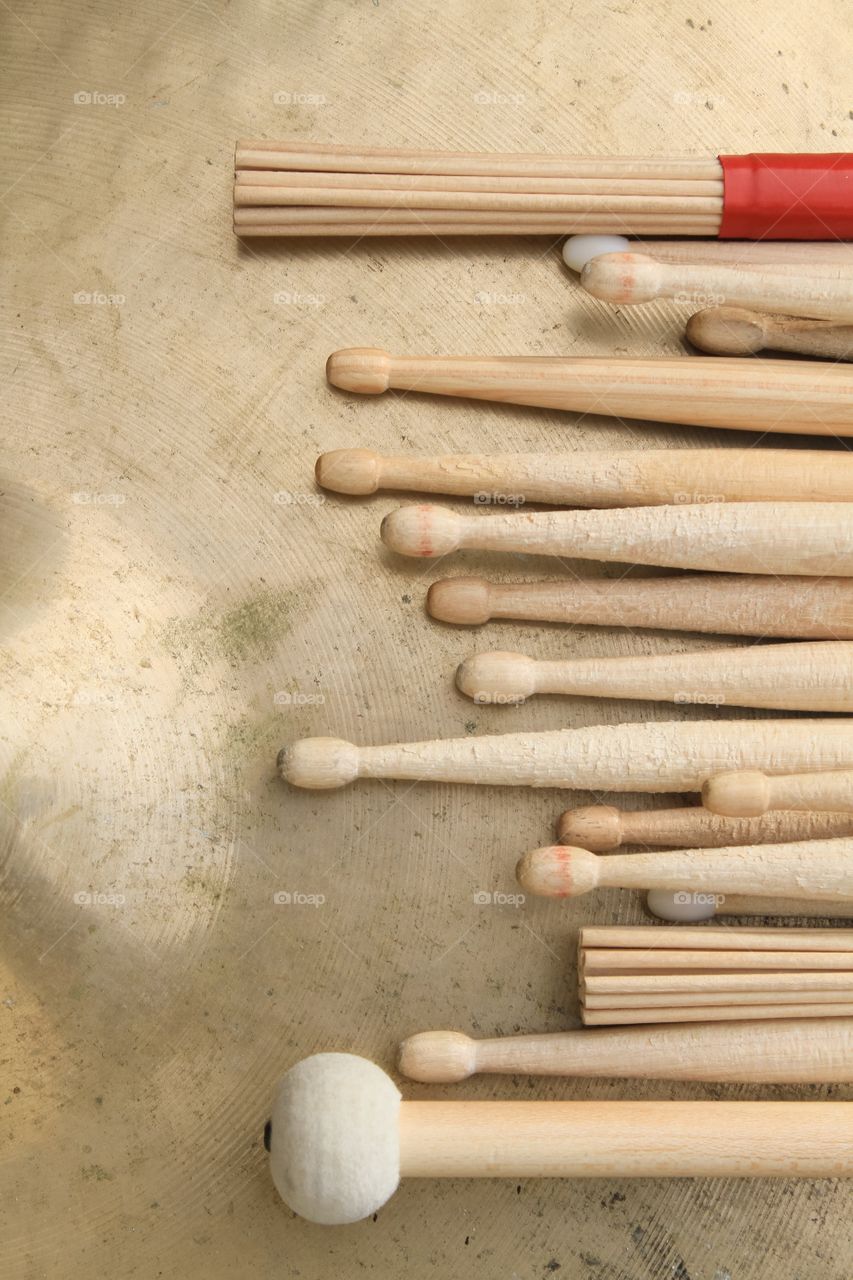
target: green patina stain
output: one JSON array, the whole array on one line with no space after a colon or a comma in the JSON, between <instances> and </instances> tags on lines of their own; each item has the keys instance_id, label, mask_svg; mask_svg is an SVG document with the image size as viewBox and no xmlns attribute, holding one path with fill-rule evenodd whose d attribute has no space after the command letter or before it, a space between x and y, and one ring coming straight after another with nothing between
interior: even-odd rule
<instances>
[{"instance_id":1,"label":"green patina stain","mask_svg":"<svg viewBox=\"0 0 853 1280\"><path fill-rule=\"evenodd\" d=\"M307 591L300 588L279 591L263 588L250 597L222 613L217 613L208 608L193 618L176 620L166 627L164 636L166 647L177 654L189 651L194 666L205 653L218 651L231 666L272 660L278 646L291 629L293 611L297 601L304 600Z\"/></svg>"}]
</instances>

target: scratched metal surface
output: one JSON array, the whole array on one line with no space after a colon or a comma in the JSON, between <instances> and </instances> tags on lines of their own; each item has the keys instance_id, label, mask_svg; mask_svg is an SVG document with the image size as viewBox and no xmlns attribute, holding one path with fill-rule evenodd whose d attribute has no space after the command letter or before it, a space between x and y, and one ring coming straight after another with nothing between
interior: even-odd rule
<instances>
[{"instance_id":1,"label":"scratched metal surface","mask_svg":"<svg viewBox=\"0 0 853 1280\"><path fill-rule=\"evenodd\" d=\"M448 1024L483 1034L576 1026L572 949L578 923L641 920L636 900L612 892L566 906L478 904L476 894L511 893L517 853L545 840L568 794L371 784L323 795L289 792L273 775L276 750L291 738L328 731L363 743L703 713L545 697L523 710L475 708L453 692L451 673L474 637L429 623L421 611L430 569L393 560L377 544L378 521L398 498L348 502L315 493L314 455L335 446L487 451L736 441L736 436L412 397L360 401L325 388L322 362L335 347L374 342L407 352L678 353L685 311L667 303L619 314L577 293L547 240L239 246L229 230L232 143L241 134L480 149L639 153L851 148L849 12L843 0L614 4L454 0L417 6L365 0L264 4L166 0L121 9L102 0L4 4L3 263L0 621L2 625L2 831L0 1272L17 1277L303 1275L535 1277L552 1272L598 1280L750 1280L784 1275L839 1280L853 1272L850 1185L825 1182L422 1183L405 1186L373 1222L331 1231L296 1220L274 1196L259 1138L276 1077L303 1054L334 1047L365 1053L389 1068L400 1036ZM492 1079L461 1085L459 1097L794 1097L794 1090ZM506 625L483 639L543 655L674 651L713 639ZM850 1097L849 1090L812 1088L800 1095ZM549 567L506 561L495 573Z\"/></svg>"}]
</instances>

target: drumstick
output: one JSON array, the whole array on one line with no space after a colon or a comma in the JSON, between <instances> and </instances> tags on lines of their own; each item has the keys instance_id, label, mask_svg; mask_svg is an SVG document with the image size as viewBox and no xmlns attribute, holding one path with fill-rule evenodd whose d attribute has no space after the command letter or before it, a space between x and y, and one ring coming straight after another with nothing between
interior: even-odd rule
<instances>
[{"instance_id":1,"label":"drumstick","mask_svg":"<svg viewBox=\"0 0 853 1280\"><path fill-rule=\"evenodd\" d=\"M564 811L557 822L557 842L583 847L594 852L612 852L624 845L644 845L677 847L718 847L765 843L785 843L800 840L853 836L853 816L843 813L820 813L772 812L757 818L728 818L719 816L698 805L669 809L625 811L610 805L599 804Z\"/></svg>"},{"instance_id":2,"label":"drumstick","mask_svg":"<svg viewBox=\"0 0 853 1280\"><path fill-rule=\"evenodd\" d=\"M835 1177L853 1173L853 1106L848 1102L644 1101L402 1101L394 1082L375 1064L351 1054L323 1053L298 1062L279 1083L269 1126L270 1170L275 1186L291 1210L318 1224L350 1223L374 1215L395 1192L401 1177L549 1177L774 1176Z\"/></svg>"},{"instance_id":3,"label":"drumstick","mask_svg":"<svg viewBox=\"0 0 853 1280\"><path fill-rule=\"evenodd\" d=\"M853 251L847 242L717 240L713 239L633 239L612 235L577 235L569 238L563 246L563 257L569 267L578 272L594 257L606 253L629 252L644 254L662 262L673 263L731 264L739 267L772 271L779 265L799 265L810 271L838 265L853 268Z\"/></svg>"},{"instance_id":4,"label":"drumstick","mask_svg":"<svg viewBox=\"0 0 853 1280\"><path fill-rule=\"evenodd\" d=\"M679 889L688 884L695 891L747 894L768 894L828 901L853 900L853 839L842 838L835 840L768 845L601 856L584 849L561 845L542 848L526 853L517 865L517 878L522 888L534 896L575 897L599 888Z\"/></svg>"},{"instance_id":5,"label":"drumstick","mask_svg":"<svg viewBox=\"0 0 853 1280\"><path fill-rule=\"evenodd\" d=\"M816 919L853 919L853 903L812 903L798 899L785 899L776 897L697 893L683 889L678 891L652 890L647 894L647 907L650 913L660 919L673 923L694 922L718 917L766 917ZM850 835L846 830L822 831L817 828L813 834L815 838ZM811 838L793 832L779 837L788 840ZM828 818L845 815L822 815Z\"/></svg>"},{"instance_id":6,"label":"drumstick","mask_svg":"<svg viewBox=\"0 0 853 1280\"><path fill-rule=\"evenodd\" d=\"M759 1026L718 1024L700 1028L671 1027L633 1031L577 1031L476 1039L455 1031L426 1031L408 1037L400 1046L399 1071L403 1076L425 1083L458 1083L477 1073L684 1080L744 1083L846 1082L853 1079L853 1019L825 1022L817 1017L809 1020L768 1022Z\"/></svg>"},{"instance_id":7,"label":"drumstick","mask_svg":"<svg viewBox=\"0 0 853 1280\"><path fill-rule=\"evenodd\" d=\"M578 1031L481 1039L475 1039L454 1031L423 1032L407 1038L400 1047L399 1070L407 1078L426 1083L457 1083L477 1073L691 1080L756 1083L840 1082L853 1077L853 1020L828 1023L816 1018L799 1022L762 1023L760 1027L715 1025L699 1029L668 1028L648 1031Z\"/></svg>"},{"instance_id":8,"label":"drumstick","mask_svg":"<svg viewBox=\"0 0 853 1280\"><path fill-rule=\"evenodd\" d=\"M853 930L836 928L790 927L742 927L738 928L701 926L672 930L646 925L616 925L612 926L582 926L579 932L578 945L580 953L589 959L582 966L584 973L605 972L604 968L594 968L605 953L609 965L618 954L625 956L642 952L637 961L643 968L646 964L645 957L658 955L664 967L685 953L694 955L697 950L712 951L718 954L737 951L755 957L756 953L853 952Z\"/></svg>"},{"instance_id":9,"label":"drumstick","mask_svg":"<svg viewBox=\"0 0 853 1280\"><path fill-rule=\"evenodd\" d=\"M728 705L821 712L853 712L853 642L826 641L796 644L759 645L697 652L586 659L538 660L523 654L498 651L477 653L460 664L455 677L458 689L478 704L514 706L537 693L666 701L683 704ZM853 773L846 775L846 803L796 804L797 809L833 808L853 812ZM712 811L752 817L765 809L719 809L705 801ZM836 791L824 790L821 794L827 802ZM779 792L779 779L771 785Z\"/></svg>"},{"instance_id":10,"label":"drumstick","mask_svg":"<svg viewBox=\"0 0 853 1280\"><path fill-rule=\"evenodd\" d=\"M433 504L410 504L393 511L383 519L380 534L387 547L400 554L425 558L443 557L459 549L496 551L754 574L822 575L853 576L853 503L748 503L744 502L576 511L558 511L466 515Z\"/></svg>"},{"instance_id":11,"label":"drumstick","mask_svg":"<svg viewBox=\"0 0 853 1280\"><path fill-rule=\"evenodd\" d=\"M822 775L807 773L785 775L777 778L758 770L725 773L709 779L702 788L702 804L713 813L738 818L758 817L770 810L812 811L827 810L837 813L853 814L853 770L833 771Z\"/></svg>"},{"instance_id":12,"label":"drumstick","mask_svg":"<svg viewBox=\"0 0 853 1280\"><path fill-rule=\"evenodd\" d=\"M602 255L590 260L581 272L580 285L595 298L623 305L633 305L661 298L674 298L681 301L714 298L721 305L742 306L773 314L802 316L837 321L853 321L853 296L849 268L839 264L836 275L816 275L803 268L801 274L797 269L780 267L759 273L724 264L704 265L663 263L643 254L617 253Z\"/></svg>"},{"instance_id":13,"label":"drumstick","mask_svg":"<svg viewBox=\"0 0 853 1280\"><path fill-rule=\"evenodd\" d=\"M765 349L848 361L853 359L853 325L835 324L831 321L805 319L800 317L767 315L759 312L721 306L705 309L692 316L686 325L686 337L696 347L710 354L725 356L739 356L757 353Z\"/></svg>"},{"instance_id":14,"label":"drumstick","mask_svg":"<svg viewBox=\"0 0 853 1280\"><path fill-rule=\"evenodd\" d=\"M789 638L853 639L853 583L844 578L812 579L762 576L697 574L660 576L655 578L581 579L519 583L496 583L472 576L437 580L428 591L426 606L430 615L440 621L464 625L480 625L497 618L618 627L645 628Z\"/></svg>"},{"instance_id":15,"label":"drumstick","mask_svg":"<svg viewBox=\"0 0 853 1280\"><path fill-rule=\"evenodd\" d=\"M840 768L849 762L853 748L853 733L845 720L780 719L759 721L653 722L473 737L362 747L338 739L322 737L303 739L280 751L277 764L283 780L305 789L330 789L346 785L357 778L394 778L421 781L645 792L698 792L706 778L727 769L761 767L771 760L779 772ZM755 892L784 892L760 886Z\"/></svg>"},{"instance_id":16,"label":"drumstick","mask_svg":"<svg viewBox=\"0 0 853 1280\"><path fill-rule=\"evenodd\" d=\"M742 501L850 501L853 497L853 457L843 453L799 449L661 449L618 452L593 450L558 454L455 454L443 456L381 455L369 449L342 449L320 455L315 470L318 485L328 490L353 495L365 495L388 489L470 496L486 505L516 507L528 502L588 507L667 505L693 500Z\"/></svg>"},{"instance_id":17,"label":"drumstick","mask_svg":"<svg viewBox=\"0 0 853 1280\"><path fill-rule=\"evenodd\" d=\"M803 1003L738 1006L733 1005L687 1008L679 1006L670 1008L657 1006L632 1008L600 1009L581 1008L581 1019L587 1027L614 1025L727 1022L788 1019L808 1019L814 1015L814 1006L809 996ZM853 1017L853 1001L845 1000L838 1003L820 1004L820 1019L845 1018Z\"/></svg>"},{"instance_id":18,"label":"drumstick","mask_svg":"<svg viewBox=\"0 0 853 1280\"><path fill-rule=\"evenodd\" d=\"M396 357L378 348L354 348L335 352L327 361L326 376L332 385L355 393L378 394L390 388L622 417L750 430L840 435L853 434L853 370L785 360L766 362L706 357L644 359L624 357Z\"/></svg>"}]
</instances>

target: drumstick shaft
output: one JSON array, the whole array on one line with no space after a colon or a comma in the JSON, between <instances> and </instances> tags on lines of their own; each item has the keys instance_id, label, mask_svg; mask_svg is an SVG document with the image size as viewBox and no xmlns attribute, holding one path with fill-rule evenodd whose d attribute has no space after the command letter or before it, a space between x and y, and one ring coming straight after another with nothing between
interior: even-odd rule
<instances>
[{"instance_id":1,"label":"drumstick shaft","mask_svg":"<svg viewBox=\"0 0 853 1280\"><path fill-rule=\"evenodd\" d=\"M535 660L523 654L499 652L478 653L461 664L456 677L457 687L481 705L515 704L534 694L551 694L657 700L686 704L751 706L774 709L853 713L853 642L830 641L795 644L760 645L698 652L571 660ZM769 782L765 808L830 809L853 812L853 773L833 776L835 783L806 781L798 793L793 785L788 791L777 781Z\"/></svg>"},{"instance_id":2,"label":"drumstick shaft","mask_svg":"<svg viewBox=\"0 0 853 1280\"><path fill-rule=\"evenodd\" d=\"M452 1032L425 1032L411 1037L400 1046L400 1072L408 1077L433 1083L454 1082L476 1073L694 1080L759 1083L784 1082L838 1082L853 1078L853 1020L827 1023L817 1018L800 1022L780 1020L753 1027L716 1025L699 1030L670 1027L647 1031L576 1031L479 1039L471 1039ZM460 1059L467 1058L466 1069L460 1071Z\"/></svg>"},{"instance_id":3,"label":"drumstick shaft","mask_svg":"<svg viewBox=\"0 0 853 1280\"><path fill-rule=\"evenodd\" d=\"M736 449L661 449L615 452L594 450L555 454L454 454L442 456L381 455L365 449L345 449L321 455L316 468L318 484L335 492L362 494L391 489L478 497L484 505L511 506L529 502L588 507L664 505L706 501L847 501L853 499L853 456L844 453L808 450Z\"/></svg>"},{"instance_id":4,"label":"drumstick shaft","mask_svg":"<svg viewBox=\"0 0 853 1280\"><path fill-rule=\"evenodd\" d=\"M734 950L687 948L669 951L656 948L645 950L624 947L585 949L583 955L583 972L585 976L624 973L644 974L658 972L699 972L708 970L739 972L767 972L771 975L781 972L846 972L853 986L853 951L780 950L737 949L737 938L733 942Z\"/></svg>"},{"instance_id":5,"label":"drumstick shaft","mask_svg":"<svg viewBox=\"0 0 853 1280\"><path fill-rule=\"evenodd\" d=\"M756 1005L731 1005L704 1007L660 1007L605 1009L581 1009L581 1018L586 1026L629 1025L647 1024L745 1021L765 1019L809 1019L815 1012L810 998L804 1003ZM820 1019L853 1017L853 1001L842 999L839 1003L820 1004Z\"/></svg>"},{"instance_id":6,"label":"drumstick shaft","mask_svg":"<svg viewBox=\"0 0 853 1280\"><path fill-rule=\"evenodd\" d=\"M776 974L735 972L702 974L678 973L627 975L593 975L583 980L583 997L598 996L625 997L631 995L687 995L712 994L718 997L718 1003L724 1004L730 993L783 992L798 991L804 993L819 992L838 992L841 1000L850 986L850 973L831 972L789 972Z\"/></svg>"},{"instance_id":7,"label":"drumstick shaft","mask_svg":"<svg viewBox=\"0 0 853 1280\"><path fill-rule=\"evenodd\" d=\"M765 361L711 357L643 359L624 357L511 357L495 358L427 356L397 357L375 348L356 348L333 353L327 364L327 377L335 387L374 395L390 388L633 418L752 430L844 435L853 433L853 371L842 365L829 367L794 361Z\"/></svg>"},{"instance_id":8,"label":"drumstick shaft","mask_svg":"<svg viewBox=\"0 0 853 1280\"><path fill-rule=\"evenodd\" d=\"M622 305L637 304L659 298L678 298L682 300L713 300L716 304L751 308L773 314L806 316L836 321L853 321L853 293L846 267L839 263L837 279L824 275L816 276L805 269L798 275L796 268L780 269L775 275L771 268L761 273L724 264L702 265L663 263L641 254L616 253L601 255L587 263L581 274L581 286L595 297Z\"/></svg>"},{"instance_id":9,"label":"drumstick shaft","mask_svg":"<svg viewBox=\"0 0 853 1280\"><path fill-rule=\"evenodd\" d=\"M733 307L718 306L701 311L691 317L686 327L686 336L693 345L706 352L726 356L753 354L766 349L840 360L853 360L853 324L838 324L831 321L772 315Z\"/></svg>"},{"instance_id":10,"label":"drumstick shaft","mask_svg":"<svg viewBox=\"0 0 853 1280\"><path fill-rule=\"evenodd\" d=\"M758 818L742 819L719 816L698 805L669 809L626 811L607 805L594 805L564 812L557 822L557 838L559 842L579 846L595 852L610 852L624 845L652 845L677 847L720 847L764 843L782 843L805 839L820 839L853 835L853 816L842 813L799 813L772 812ZM737 936L742 937L745 931L740 929Z\"/></svg>"},{"instance_id":11,"label":"drumstick shaft","mask_svg":"<svg viewBox=\"0 0 853 1280\"><path fill-rule=\"evenodd\" d=\"M764 766L771 760L778 771L831 769L847 764L853 752L853 733L845 720L779 720L757 721L659 722L484 736L364 747L328 738L306 739L282 750L278 761L283 778L295 785L317 790L342 786L358 777L393 778L428 781L645 792L697 792L706 778L725 769ZM772 891L763 883L752 891L760 894ZM806 896L793 889L787 896Z\"/></svg>"},{"instance_id":12,"label":"drumstick shaft","mask_svg":"<svg viewBox=\"0 0 853 1280\"><path fill-rule=\"evenodd\" d=\"M820 1015L823 1011L817 1007L827 1004L853 1003L853 973L851 973L849 986L827 991L779 990L775 988L745 992L680 994L676 993L650 993L611 995L584 995L583 1006L586 1010L678 1008L690 1009L762 1006L778 1006L815 1004L815 1014Z\"/></svg>"},{"instance_id":13,"label":"drumstick shaft","mask_svg":"<svg viewBox=\"0 0 853 1280\"><path fill-rule=\"evenodd\" d=\"M394 552L428 558L443 556L458 549L507 552L752 574L853 575L853 503L736 503L579 511L558 511L464 515L439 506L424 504L400 508L383 519L381 533L383 540Z\"/></svg>"},{"instance_id":14,"label":"drumstick shaft","mask_svg":"<svg viewBox=\"0 0 853 1280\"><path fill-rule=\"evenodd\" d=\"M838 813L853 813L853 770L839 770L823 775L806 773L772 777L761 771L727 773L708 780L703 790L703 803L710 812L738 817L758 816L770 810L814 811L826 810Z\"/></svg>"},{"instance_id":15,"label":"drumstick shaft","mask_svg":"<svg viewBox=\"0 0 853 1280\"><path fill-rule=\"evenodd\" d=\"M582 951L621 950L632 952L640 949L648 953L659 953L666 962L672 954L697 949L725 952L737 949L746 951L841 952L853 950L853 930L773 927L753 928L743 927L736 929L703 925L694 927L684 926L675 930L652 926L583 926L579 934L579 947Z\"/></svg>"},{"instance_id":16,"label":"drumstick shaft","mask_svg":"<svg viewBox=\"0 0 853 1280\"><path fill-rule=\"evenodd\" d=\"M825 639L853 638L853 581L835 576L818 579L700 574L637 578L505 583L463 577L440 580L431 586L427 599L427 611L442 621L478 626L494 618L605 626L707 632L722 634Z\"/></svg>"}]
</instances>

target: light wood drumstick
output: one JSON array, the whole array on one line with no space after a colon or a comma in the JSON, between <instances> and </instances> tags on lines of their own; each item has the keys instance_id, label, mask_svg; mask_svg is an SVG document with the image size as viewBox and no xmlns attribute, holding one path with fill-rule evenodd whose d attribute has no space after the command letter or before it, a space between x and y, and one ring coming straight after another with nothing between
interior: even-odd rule
<instances>
[{"instance_id":1,"label":"light wood drumstick","mask_svg":"<svg viewBox=\"0 0 853 1280\"><path fill-rule=\"evenodd\" d=\"M815 900L846 901L853 899L853 839L843 839L717 849L685 850L624 855L597 855L587 850L561 845L542 848L525 854L517 865L517 879L524 890L536 896L576 897L598 888L678 889L687 884L695 891L747 894L771 894Z\"/></svg>"},{"instance_id":2,"label":"light wood drumstick","mask_svg":"<svg viewBox=\"0 0 853 1280\"><path fill-rule=\"evenodd\" d=\"M459 690L480 705L516 705L536 694L549 694L655 700L684 704L748 706L786 710L853 712L853 642L828 642L764 645L689 653L589 659L538 660L523 654L499 651L478 653L465 660L457 669L456 683ZM821 784L824 803L807 804L808 788L802 802L791 806L801 809L833 809L853 812L853 773L846 775L846 786ZM708 809L748 817L770 808L789 807L768 802L763 808L718 810L708 802ZM843 794L845 803L831 804L832 794ZM777 779L772 785L773 794L784 794Z\"/></svg>"},{"instance_id":3,"label":"light wood drumstick","mask_svg":"<svg viewBox=\"0 0 853 1280\"><path fill-rule=\"evenodd\" d=\"M493 619L511 619L619 627L646 628L788 638L853 639L853 581L839 577L815 579L763 576L696 574L647 578L593 579L500 584L471 576L437 580L429 589L426 606L430 615L440 621L464 625L481 625Z\"/></svg>"},{"instance_id":4,"label":"light wood drumstick","mask_svg":"<svg viewBox=\"0 0 853 1280\"><path fill-rule=\"evenodd\" d=\"M639 419L751 430L841 435L853 434L853 371L842 365L830 367L795 361L761 362L713 357L685 357L650 359L602 357L397 357L377 348L355 348L336 352L327 360L327 378L332 385L355 393L378 394L390 388Z\"/></svg>"},{"instance_id":5,"label":"light wood drumstick","mask_svg":"<svg viewBox=\"0 0 853 1280\"><path fill-rule=\"evenodd\" d=\"M765 349L848 361L853 359L853 324L843 325L824 320L813 320L792 316L775 316L732 307L712 307L699 312L691 317L686 326L686 336L695 347L710 354L724 356L739 356L757 353Z\"/></svg>"},{"instance_id":6,"label":"light wood drumstick","mask_svg":"<svg viewBox=\"0 0 853 1280\"><path fill-rule=\"evenodd\" d=\"M773 271L778 264L797 264L808 271L820 267L838 265L853 267L853 247L847 242L692 240L677 239L630 240L624 250L648 255L662 262L727 264Z\"/></svg>"},{"instance_id":7,"label":"light wood drumstick","mask_svg":"<svg viewBox=\"0 0 853 1280\"><path fill-rule=\"evenodd\" d=\"M427 1031L408 1037L400 1047L399 1070L405 1077L426 1083L458 1083L477 1073L690 1080L743 1083L845 1082L853 1079L853 1019L826 1023L815 1017L808 1021L729 1026L720 1024L700 1029L669 1028L649 1031L580 1031L475 1039L456 1031Z\"/></svg>"},{"instance_id":8,"label":"light wood drumstick","mask_svg":"<svg viewBox=\"0 0 853 1280\"><path fill-rule=\"evenodd\" d=\"M374 1215L395 1191L401 1177L480 1177L781 1176L834 1177L853 1173L853 1104L842 1102L654 1102L612 1101L404 1102L392 1080L374 1064L350 1054L320 1054L296 1064L280 1081L270 1123L270 1170L277 1189L292 1210L317 1223L349 1223Z\"/></svg>"},{"instance_id":9,"label":"light wood drumstick","mask_svg":"<svg viewBox=\"0 0 853 1280\"><path fill-rule=\"evenodd\" d=\"M330 737L305 738L280 751L277 764L284 781L309 789L330 789L346 785L358 778L394 778L421 781L645 792L698 792L706 778L728 769L761 767L771 760L780 772L833 769L848 763L853 749L853 731L845 720L784 719L757 721L660 722L483 736L364 747ZM762 883L751 892L807 896L797 891L773 889ZM682 889L684 878L670 887ZM624 860L636 863L638 854ZM694 885L692 874L685 883Z\"/></svg>"},{"instance_id":10,"label":"light wood drumstick","mask_svg":"<svg viewBox=\"0 0 853 1280\"><path fill-rule=\"evenodd\" d=\"M412 455L383 456L369 449L342 449L320 455L315 468L317 483L327 490L353 495L370 495L383 488L473 497L484 505L513 507L528 502L587 507L663 505L704 501L848 501L853 499L853 456L837 452L773 449L664 449L611 452L594 450L568 454L451 455L435 457Z\"/></svg>"},{"instance_id":11,"label":"light wood drumstick","mask_svg":"<svg viewBox=\"0 0 853 1280\"><path fill-rule=\"evenodd\" d=\"M593 1009L581 1008L581 1018L586 1027L647 1024L728 1022L787 1019L798 1020L811 1018L815 1012L810 997L803 1003L740 1006L731 1005L689 1008L680 1006L669 1008L655 1006L643 1008ZM837 1003L820 1004L820 1020L853 1017L853 1002L848 1000Z\"/></svg>"},{"instance_id":12,"label":"light wood drumstick","mask_svg":"<svg viewBox=\"0 0 853 1280\"><path fill-rule=\"evenodd\" d=\"M566 811L560 815L557 825L557 842L583 847L594 852L612 852L625 845L642 845L678 847L718 847L765 843L785 843L800 840L853 836L853 815L842 813L794 813L775 812L756 818L726 818L712 813L698 805L669 809L625 811L610 805L592 805Z\"/></svg>"},{"instance_id":13,"label":"light wood drumstick","mask_svg":"<svg viewBox=\"0 0 853 1280\"><path fill-rule=\"evenodd\" d=\"M839 1000L845 999L850 987L850 972L814 972L803 971L772 974L759 972L703 973L649 973L637 975L594 975L581 979L582 999L592 996L610 996L620 1001L634 995L646 997L668 994L672 996L714 994L719 1004L724 1004L731 993L801 992L804 1001L814 992L837 992Z\"/></svg>"},{"instance_id":14,"label":"light wood drumstick","mask_svg":"<svg viewBox=\"0 0 853 1280\"><path fill-rule=\"evenodd\" d=\"M714 814L739 818L758 817L770 810L813 811L827 811L853 814L853 770L840 770L820 775L808 773L772 777L758 770L725 773L709 779L702 788L703 805Z\"/></svg>"},{"instance_id":15,"label":"light wood drumstick","mask_svg":"<svg viewBox=\"0 0 853 1280\"><path fill-rule=\"evenodd\" d=\"M396 509L382 520L381 538L390 549L404 555L427 558L441 557L460 549L499 551L739 573L817 576L824 574L853 576L853 503L779 503L774 505L746 502L703 505L644 507L609 510L557 511L465 515L433 504L413 504Z\"/></svg>"},{"instance_id":16,"label":"light wood drumstick","mask_svg":"<svg viewBox=\"0 0 853 1280\"><path fill-rule=\"evenodd\" d=\"M651 890L647 896L647 906L650 913L660 919L674 923L691 922L719 917L769 917L811 919L843 918L853 920L853 903L810 903L802 900L760 896L697 894L684 890L679 891ZM851 833L842 830L822 831L818 829L810 834L799 835L795 832L779 837L784 840L818 838L829 838Z\"/></svg>"},{"instance_id":17,"label":"light wood drumstick","mask_svg":"<svg viewBox=\"0 0 853 1280\"><path fill-rule=\"evenodd\" d=\"M846 322L853 320L853 291L848 267L839 264L836 277L826 274L816 275L782 267L760 273L722 264L712 266L664 263L642 254L617 253L603 255L589 260L580 275L581 286L594 297L622 305L632 305L666 297L685 302L714 299L719 303L746 307L773 314L792 315Z\"/></svg>"},{"instance_id":18,"label":"light wood drumstick","mask_svg":"<svg viewBox=\"0 0 853 1280\"><path fill-rule=\"evenodd\" d=\"M844 972L853 984L853 951L782 950L778 951L738 948L735 937L731 942L735 949L731 951L691 949L664 951L660 949L598 948L583 954L583 975L627 973L635 974L719 971L736 972L766 972L769 981L780 972Z\"/></svg>"},{"instance_id":19,"label":"light wood drumstick","mask_svg":"<svg viewBox=\"0 0 853 1280\"><path fill-rule=\"evenodd\" d=\"M677 993L604 995L584 994L583 1007L588 1010L621 1009L643 1009L651 1011L657 1008L677 1008L690 1009L713 1008L722 1009L729 1007L746 1009L750 1006L782 1006L814 1004L813 1016L822 1016L822 1005L853 1003L853 974L850 974L851 983L840 988L826 991L781 990L775 989L741 992L682 994ZM784 1008L780 1008L780 1016L784 1015Z\"/></svg>"},{"instance_id":20,"label":"light wood drumstick","mask_svg":"<svg viewBox=\"0 0 853 1280\"><path fill-rule=\"evenodd\" d=\"M710 926L686 927L677 930L663 929L658 926L618 926L583 926L579 933L578 944L580 953L620 950L632 953L637 950L661 954L665 963L674 954L698 949L724 952L737 950L753 952L842 952L853 951L853 930L833 928L741 927L737 929Z\"/></svg>"}]
</instances>

